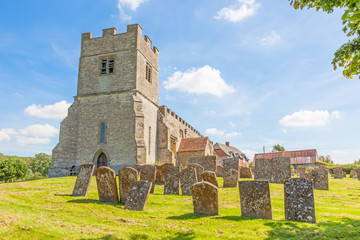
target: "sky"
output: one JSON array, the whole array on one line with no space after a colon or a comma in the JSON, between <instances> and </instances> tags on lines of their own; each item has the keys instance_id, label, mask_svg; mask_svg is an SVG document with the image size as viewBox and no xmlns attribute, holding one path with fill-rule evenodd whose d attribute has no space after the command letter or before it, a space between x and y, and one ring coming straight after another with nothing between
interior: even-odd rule
<instances>
[{"instance_id":1,"label":"sky","mask_svg":"<svg viewBox=\"0 0 360 240\"><path fill-rule=\"evenodd\" d=\"M296 10L285 0L270 1L262 0L203 0L189 1L171 0L108 0L50 1L42 0L30 1L20 0L16 1L1 1L0 9L0 152L7 155L32 156L40 152L50 153L58 142L60 125L76 95L81 33L92 32L94 37L101 37L102 29L116 27L118 33L125 32L128 24L138 23L159 50L160 92L160 105L166 105L213 142L229 142L253 159L254 153L265 151L269 152L276 143L288 150L317 149L319 155L329 155L337 163L350 163L360 158L360 107L360 79L347 79L342 76L342 69L334 71L331 63L335 51L348 40L342 30L341 16L344 10L339 9L330 14L312 9Z\"/></svg>"}]
</instances>

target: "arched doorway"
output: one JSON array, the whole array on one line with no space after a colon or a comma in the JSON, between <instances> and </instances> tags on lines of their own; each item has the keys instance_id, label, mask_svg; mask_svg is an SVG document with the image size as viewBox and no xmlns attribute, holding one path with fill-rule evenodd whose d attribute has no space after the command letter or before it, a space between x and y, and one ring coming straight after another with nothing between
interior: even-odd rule
<instances>
[{"instance_id":1,"label":"arched doorway","mask_svg":"<svg viewBox=\"0 0 360 240\"><path fill-rule=\"evenodd\" d=\"M103 153L101 153L98 158L97 161L97 168L104 166L108 166L108 160L105 154Z\"/></svg>"}]
</instances>

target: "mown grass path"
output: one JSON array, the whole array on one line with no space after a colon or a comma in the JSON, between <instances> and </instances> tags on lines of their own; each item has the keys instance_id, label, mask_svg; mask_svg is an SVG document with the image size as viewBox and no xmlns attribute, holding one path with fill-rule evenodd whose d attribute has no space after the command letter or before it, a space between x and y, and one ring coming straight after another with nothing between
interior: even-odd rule
<instances>
[{"instance_id":1,"label":"mown grass path","mask_svg":"<svg viewBox=\"0 0 360 240\"><path fill-rule=\"evenodd\" d=\"M71 196L76 177L65 177L32 181L0 184L0 239L360 239L360 181L348 178L342 180L330 178L330 191L315 190L315 200L317 224L309 224L284 221L283 184L271 184L271 192L273 216L274 221L241 217L238 188L219 188L220 216L206 216L193 214L192 198L187 196L163 195L163 185L156 185L155 194L150 194L145 211L141 212L124 210L124 205L99 202L97 192L95 179L93 177L88 197L75 197ZM222 186L222 179L218 177L219 185Z\"/></svg>"}]
</instances>

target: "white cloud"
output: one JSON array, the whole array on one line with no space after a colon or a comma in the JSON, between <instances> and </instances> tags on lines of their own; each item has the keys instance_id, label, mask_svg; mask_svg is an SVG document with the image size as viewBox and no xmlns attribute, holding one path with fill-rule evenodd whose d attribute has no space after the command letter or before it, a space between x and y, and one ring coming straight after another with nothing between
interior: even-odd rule
<instances>
[{"instance_id":1,"label":"white cloud","mask_svg":"<svg viewBox=\"0 0 360 240\"><path fill-rule=\"evenodd\" d=\"M51 119L55 119L60 120L66 117L67 113L67 109L69 108L71 104L63 100L52 105L46 105L42 106L41 104L37 105L33 104L28 107L24 110L24 112L31 116L35 116L41 118Z\"/></svg>"},{"instance_id":2,"label":"white cloud","mask_svg":"<svg viewBox=\"0 0 360 240\"><path fill-rule=\"evenodd\" d=\"M51 140L48 138L33 137L17 136L17 144L21 146L23 146L33 144L46 144L50 143Z\"/></svg>"},{"instance_id":3,"label":"white cloud","mask_svg":"<svg viewBox=\"0 0 360 240\"><path fill-rule=\"evenodd\" d=\"M10 128L4 128L6 129L1 129L0 132L0 142L3 141L9 141L11 139L10 136L11 135L16 134L16 131L14 129Z\"/></svg>"},{"instance_id":4,"label":"white cloud","mask_svg":"<svg viewBox=\"0 0 360 240\"><path fill-rule=\"evenodd\" d=\"M198 69L194 68L188 70L184 72L178 71L168 78L168 81L165 81L164 84L166 89L177 89L178 91L199 94L210 94L218 97L222 97L226 94L231 93L235 91L233 87L228 85L220 75L220 71L207 65L203 67Z\"/></svg>"},{"instance_id":5,"label":"white cloud","mask_svg":"<svg viewBox=\"0 0 360 240\"><path fill-rule=\"evenodd\" d=\"M226 138L230 138L238 136L239 136L243 135L239 132L235 132L225 133L224 131L216 129L217 128L208 128L210 129L206 129L206 134L211 135L224 136Z\"/></svg>"},{"instance_id":6,"label":"white cloud","mask_svg":"<svg viewBox=\"0 0 360 240\"><path fill-rule=\"evenodd\" d=\"M279 34L278 34L274 31L272 31L271 35L265 37L261 39L260 40L260 44L264 46L268 46L273 45L279 42L281 38Z\"/></svg>"},{"instance_id":7,"label":"white cloud","mask_svg":"<svg viewBox=\"0 0 360 240\"><path fill-rule=\"evenodd\" d=\"M282 130L284 134L287 134L287 130L285 129Z\"/></svg>"},{"instance_id":8,"label":"white cloud","mask_svg":"<svg viewBox=\"0 0 360 240\"><path fill-rule=\"evenodd\" d=\"M127 15L124 10L124 6L126 8L128 8L133 11L137 11L136 10L142 3L148 1L146 0L118 0L117 8L118 8L120 14L120 18L125 21L127 21L131 20L131 16Z\"/></svg>"},{"instance_id":9,"label":"white cloud","mask_svg":"<svg viewBox=\"0 0 360 240\"><path fill-rule=\"evenodd\" d=\"M38 137L52 137L56 136L59 132L60 131L56 128L48 124L43 125L41 124L34 124L36 125L31 125L19 131L23 135Z\"/></svg>"},{"instance_id":10,"label":"white cloud","mask_svg":"<svg viewBox=\"0 0 360 240\"><path fill-rule=\"evenodd\" d=\"M238 22L246 18L254 15L256 11L261 5L260 3L256 3L256 0L237 0L237 1L234 5L220 9L217 13L217 14L214 18L218 20L224 19L233 22Z\"/></svg>"},{"instance_id":11,"label":"white cloud","mask_svg":"<svg viewBox=\"0 0 360 240\"><path fill-rule=\"evenodd\" d=\"M242 150L243 153L251 160L253 160L255 154L259 152L257 152L252 150L246 149L247 150Z\"/></svg>"},{"instance_id":12,"label":"white cloud","mask_svg":"<svg viewBox=\"0 0 360 240\"><path fill-rule=\"evenodd\" d=\"M243 135L239 132L230 132L232 133L227 133L224 135L226 138L230 138L238 136L239 136Z\"/></svg>"},{"instance_id":13,"label":"white cloud","mask_svg":"<svg viewBox=\"0 0 360 240\"><path fill-rule=\"evenodd\" d=\"M290 115L287 115L280 120L279 123L281 126L288 127L318 127L327 125L330 121L331 117L336 118L340 118L340 113L339 111L335 111L330 115L329 111L323 110L317 110L313 111L307 110L301 110L299 111L294 113Z\"/></svg>"}]
</instances>

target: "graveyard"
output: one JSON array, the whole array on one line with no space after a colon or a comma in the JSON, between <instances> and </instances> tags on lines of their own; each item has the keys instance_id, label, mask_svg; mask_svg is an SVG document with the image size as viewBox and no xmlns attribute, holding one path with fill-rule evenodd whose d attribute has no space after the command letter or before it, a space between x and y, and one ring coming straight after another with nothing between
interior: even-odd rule
<instances>
[{"instance_id":1,"label":"graveyard","mask_svg":"<svg viewBox=\"0 0 360 240\"><path fill-rule=\"evenodd\" d=\"M150 193L144 211L124 210L124 204L104 202L99 201L95 176L92 177L91 183L86 197L72 196L76 177L54 178L23 182L5 183L0 183L0 239L7 239L358 239L360 232L360 193L359 180L347 177L337 180L329 176L329 190L314 190L315 203L316 223L305 223L289 221L285 221L284 202L284 184L270 183L270 190L272 209L272 220L258 219L241 216L241 211L239 199L239 187L223 188L223 179L218 176L219 192L219 215L207 215L195 214L193 210L192 197L179 195L164 195L164 185L155 184L154 194ZM240 181L250 180L239 178Z\"/></svg>"}]
</instances>

